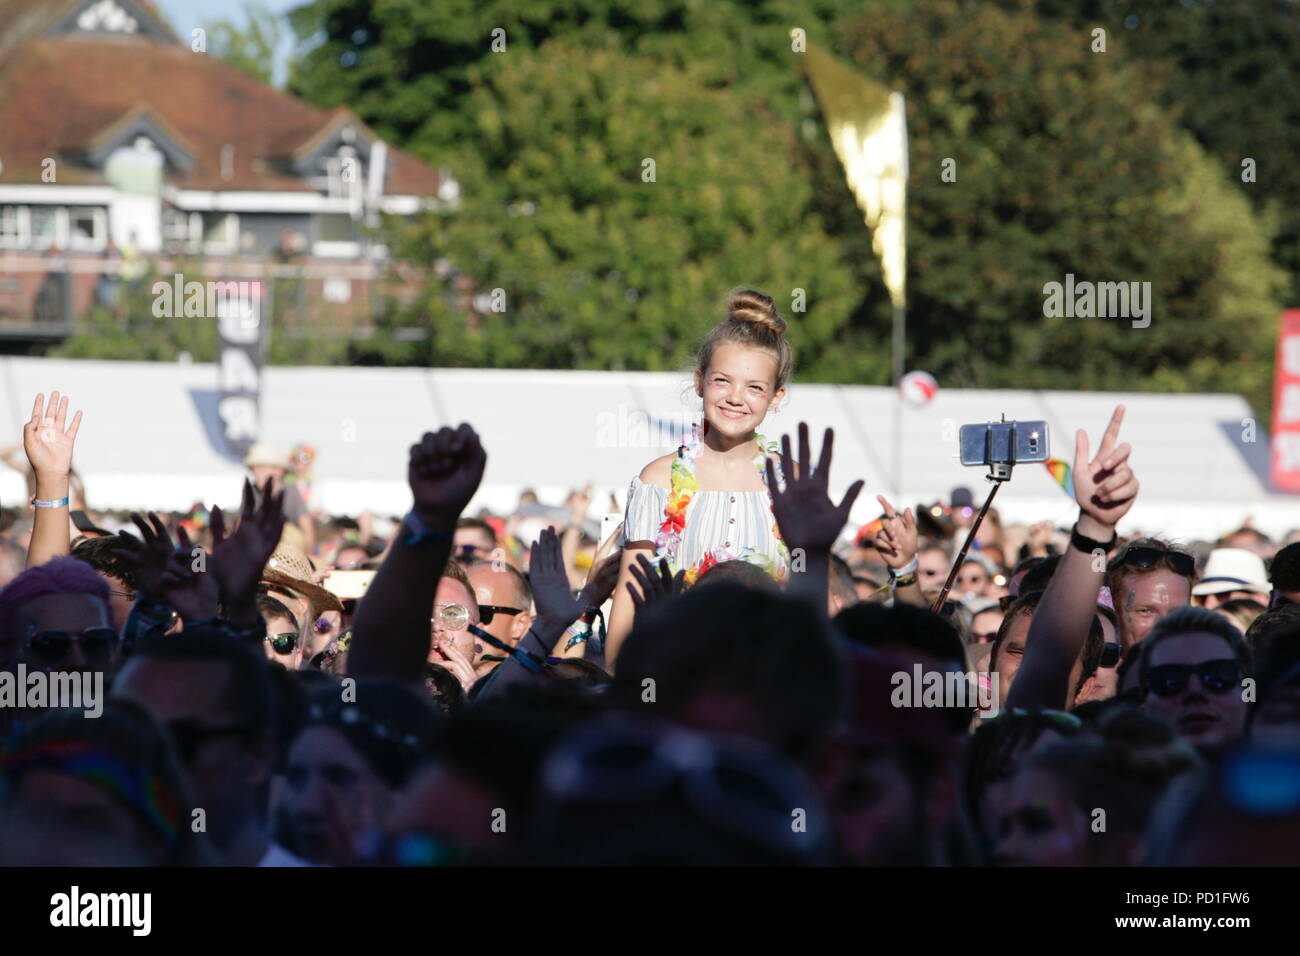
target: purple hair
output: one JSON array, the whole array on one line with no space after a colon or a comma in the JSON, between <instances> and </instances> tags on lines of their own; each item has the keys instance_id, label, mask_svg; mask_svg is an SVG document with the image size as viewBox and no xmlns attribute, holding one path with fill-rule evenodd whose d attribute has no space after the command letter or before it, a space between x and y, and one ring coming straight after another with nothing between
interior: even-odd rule
<instances>
[{"instance_id":1,"label":"purple hair","mask_svg":"<svg viewBox=\"0 0 1300 956\"><path fill-rule=\"evenodd\" d=\"M51 594L86 594L98 600L111 618L109 585L90 565L76 558L60 557L22 572L0 591L0 636L15 638L19 612L25 605L38 598Z\"/></svg>"}]
</instances>

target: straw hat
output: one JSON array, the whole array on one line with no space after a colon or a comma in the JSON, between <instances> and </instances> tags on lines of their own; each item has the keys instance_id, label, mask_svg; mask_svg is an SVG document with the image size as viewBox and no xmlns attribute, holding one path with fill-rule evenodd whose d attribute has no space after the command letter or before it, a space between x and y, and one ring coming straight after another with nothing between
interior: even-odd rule
<instances>
[{"instance_id":1,"label":"straw hat","mask_svg":"<svg viewBox=\"0 0 1300 956\"><path fill-rule=\"evenodd\" d=\"M261 577L262 581L280 585L306 597L311 603L314 613L318 615L327 610L343 611L343 607L338 597L314 582L312 565L307 555L300 549L287 545L282 540L268 561Z\"/></svg>"},{"instance_id":2,"label":"straw hat","mask_svg":"<svg viewBox=\"0 0 1300 956\"><path fill-rule=\"evenodd\" d=\"M268 442L259 441L252 444L244 460L245 467L269 466L288 470L289 464L288 455L280 448Z\"/></svg>"}]
</instances>

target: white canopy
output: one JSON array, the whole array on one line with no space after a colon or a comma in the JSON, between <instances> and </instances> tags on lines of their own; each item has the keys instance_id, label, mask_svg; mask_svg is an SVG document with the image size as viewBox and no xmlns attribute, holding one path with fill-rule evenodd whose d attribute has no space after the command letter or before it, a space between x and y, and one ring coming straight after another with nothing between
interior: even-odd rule
<instances>
[{"instance_id":1,"label":"white canopy","mask_svg":"<svg viewBox=\"0 0 1300 956\"><path fill-rule=\"evenodd\" d=\"M400 515L410 503L404 479L407 449L424 431L468 421L480 434L489 455L484 483L469 512L513 510L522 489L533 488L544 503L559 504L570 489L590 482L598 492L591 518L607 511L610 493L623 503L630 480L648 461L673 449L700 405L686 373L375 368L267 367L262 378L262 438L286 447L302 441L318 449L313 504L330 513ZM941 389L927 407L902 409L902 492L892 486L894 390L884 387L794 384L780 413L768 417L763 433L773 439L809 421L816 449L826 426L836 429L831 489L836 501L854 478L867 480L851 519L861 524L878 516L877 492L900 506L948 498L954 487L969 486L980 502L987 490L983 468L964 468L958 463L957 430L961 424L1007 419L1048 421L1052 456L1072 461L1075 429L1086 428L1094 448L1117 402L1128 406L1121 439L1131 442L1142 494L1125 527L1189 538L1216 536L1252 517L1255 527L1277 536L1300 524L1300 499L1267 490L1268 436L1241 396ZM186 509L196 501L235 503L243 468L220 451L215 365L11 358L1 359L0 418L18 442L36 391L64 390L85 414L75 457L92 508ZM1021 465L994 501L1005 521L1073 520L1076 508L1042 465ZM0 499L12 503L26 494L19 474L0 474Z\"/></svg>"}]
</instances>

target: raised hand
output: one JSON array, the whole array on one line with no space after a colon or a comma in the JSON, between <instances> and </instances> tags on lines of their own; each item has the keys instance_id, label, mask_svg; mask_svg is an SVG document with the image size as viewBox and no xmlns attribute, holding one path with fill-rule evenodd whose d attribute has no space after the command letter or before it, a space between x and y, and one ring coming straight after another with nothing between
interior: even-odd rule
<instances>
[{"instance_id":1,"label":"raised hand","mask_svg":"<svg viewBox=\"0 0 1300 956\"><path fill-rule=\"evenodd\" d=\"M66 476L70 473L75 440L82 418L82 412L78 411L73 418L71 425L65 428L70 398L55 391L50 394L48 409L44 404L44 394L38 394L35 399L31 418L23 428L23 446L29 461L37 477L48 476Z\"/></svg>"},{"instance_id":2,"label":"raised hand","mask_svg":"<svg viewBox=\"0 0 1300 956\"><path fill-rule=\"evenodd\" d=\"M453 640L448 639L441 642L435 650L443 659L432 662L438 666L442 666L455 676L467 694L478 678L470 658L456 646Z\"/></svg>"},{"instance_id":3,"label":"raised hand","mask_svg":"<svg viewBox=\"0 0 1300 956\"><path fill-rule=\"evenodd\" d=\"M601 606L611 597L617 584L623 551L619 549L602 557L598 550L579 598L587 606Z\"/></svg>"},{"instance_id":4,"label":"raised hand","mask_svg":"<svg viewBox=\"0 0 1300 956\"><path fill-rule=\"evenodd\" d=\"M782 436L781 466L786 480L785 490L778 489L773 462L770 457L766 460L768 486L773 500L773 508L781 534L788 548L809 551L829 551L844 527L853 504L865 483L860 479L851 484L838 507L830 500L827 490L833 443L833 429L826 428L823 448L816 467L810 470L806 466L812 460L807 423L799 424L800 463L802 467L796 476L788 434Z\"/></svg>"},{"instance_id":5,"label":"raised hand","mask_svg":"<svg viewBox=\"0 0 1300 956\"><path fill-rule=\"evenodd\" d=\"M640 587L640 591L629 581L626 586L638 614L647 607L673 595L680 593L683 588L685 571L680 569L675 575L671 572L666 558L661 558L656 568L644 554L637 554L635 563L629 565L629 571Z\"/></svg>"},{"instance_id":6,"label":"raised hand","mask_svg":"<svg viewBox=\"0 0 1300 956\"><path fill-rule=\"evenodd\" d=\"M1076 500L1081 510L1081 520L1086 518L1100 526L1097 531L1110 532L1131 508L1139 489L1139 483L1128 464L1131 447L1128 443L1118 444L1118 436L1126 408L1121 405L1116 407L1095 456L1090 456L1088 436L1082 429L1077 432L1073 479ZM1090 537L1108 538L1109 534L1089 534L1087 528L1080 526L1080 532Z\"/></svg>"},{"instance_id":7,"label":"raised hand","mask_svg":"<svg viewBox=\"0 0 1300 956\"><path fill-rule=\"evenodd\" d=\"M211 510L212 553L211 572L216 578L223 600L236 602L252 600L265 565L275 549L283 532L283 511L284 491L272 495L272 480L268 479L262 490L261 500L255 509L253 485L246 478L243 489L240 524L227 538L224 513L215 505Z\"/></svg>"},{"instance_id":8,"label":"raised hand","mask_svg":"<svg viewBox=\"0 0 1300 956\"><path fill-rule=\"evenodd\" d=\"M167 603L187 622L210 619L218 615L220 595L217 582L212 574L207 573L206 562L199 565L193 553L193 545L183 527L177 527L179 545L168 557L161 579L161 585Z\"/></svg>"},{"instance_id":9,"label":"raised hand","mask_svg":"<svg viewBox=\"0 0 1300 956\"><path fill-rule=\"evenodd\" d=\"M900 514L882 494L876 498L884 510L881 529L874 539L875 548L889 567L896 570L905 567L917 558L918 536L914 516L910 508Z\"/></svg>"},{"instance_id":10,"label":"raised hand","mask_svg":"<svg viewBox=\"0 0 1300 956\"><path fill-rule=\"evenodd\" d=\"M148 512L148 522L139 514L134 512L129 516L140 532L139 540L125 531L119 531L117 541L110 549L114 555L135 567L139 594L149 601L156 603L167 603L162 580L170 558L175 548L163 523L156 513Z\"/></svg>"},{"instance_id":11,"label":"raised hand","mask_svg":"<svg viewBox=\"0 0 1300 956\"><path fill-rule=\"evenodd\" d=\"M579 617L587 606L582 597L574 598L563 560L561 543L553 527L544 528L530 550L529 581L532 586L537 613L539 631L549 628L561 630ZM583 597L588 593L591 583L582 591Z\"/></svg>"},{"instance_id":12,"label":"raised hand","mask_svg":"<svg viewBox=\"0 0 1300 956\"><path fill-rule=\"evenodd\" d=\"M475 431L466 423L457 429L443 428L436 433L425 433L420 443L411 446L408 479L414 501L413 507L417 517L429 524L456 520L479 487L486 463L486 454Z\"/></svg>"}]
</instances>

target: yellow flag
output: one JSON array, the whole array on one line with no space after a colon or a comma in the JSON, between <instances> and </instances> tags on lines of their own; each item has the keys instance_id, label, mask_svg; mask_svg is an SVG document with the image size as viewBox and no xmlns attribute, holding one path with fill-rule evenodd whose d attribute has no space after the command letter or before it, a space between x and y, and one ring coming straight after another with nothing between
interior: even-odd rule
<instances>
[{"instance_id":1,"label":"yellow flag","mask_svg":"<svg viewBox=\"0 0 1300 956\"><path fill-rule=\"evenodd\" d=\"M881 261L884 280L894 306L905 304L905 208L908 161L904 97L861 75L808 43L805 54L807 71L824 116L833 147L844 168L847 182L873 234L873 249Z\"/></svg>"}]
</instances>

